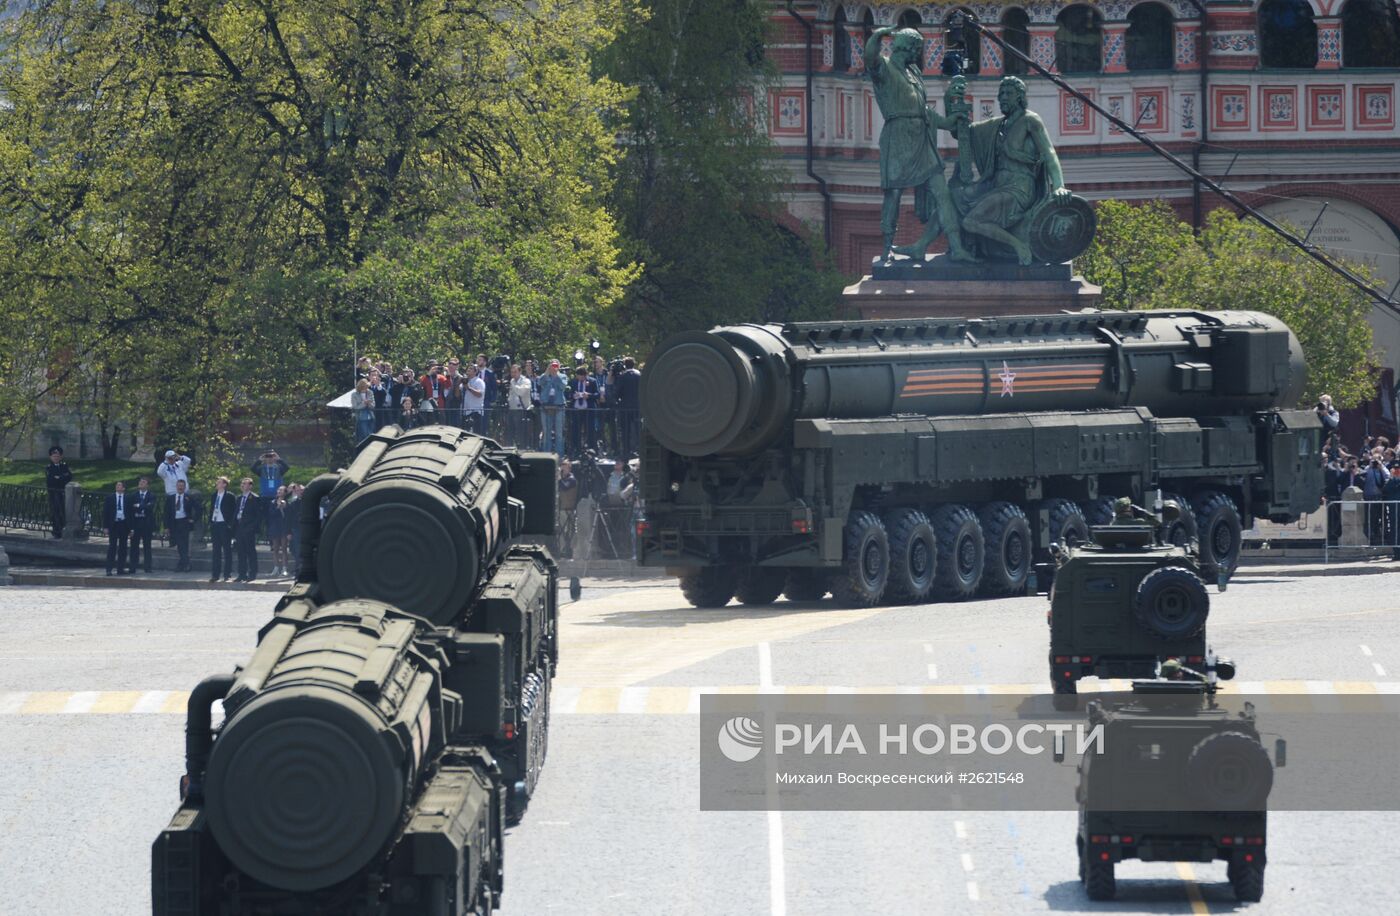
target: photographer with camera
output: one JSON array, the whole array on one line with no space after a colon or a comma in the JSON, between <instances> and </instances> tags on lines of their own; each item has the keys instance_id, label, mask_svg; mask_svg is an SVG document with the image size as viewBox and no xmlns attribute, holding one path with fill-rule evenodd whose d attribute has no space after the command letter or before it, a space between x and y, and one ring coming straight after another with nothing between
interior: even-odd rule
<instances>
[{"instance_id":1,"label":"photographer with camera","mask_svg":"<svg viewBox=\"0 0 1400 916\"><path fill-rule=\"evenodd\" d=\"M280 457L275 449L267 449L249 468L259 481L259 495L264 499L274 498L278 489L282 485L283 479L289 468L288 463Z\"/></svg>"},{"instance_id":2,"label":"photographer with camera","mask_svg":"<svg viewBox=\"0 0 1400 916\"><path fill-rule=\"evenodd\" d=\"M1340 414L1333 405L1330 394L1322 394L1315 407L1315 411L1322 424L1322 441L1327 441L1329 437L1337 432L1340 421Z\"/></svg>"}]
</instances>

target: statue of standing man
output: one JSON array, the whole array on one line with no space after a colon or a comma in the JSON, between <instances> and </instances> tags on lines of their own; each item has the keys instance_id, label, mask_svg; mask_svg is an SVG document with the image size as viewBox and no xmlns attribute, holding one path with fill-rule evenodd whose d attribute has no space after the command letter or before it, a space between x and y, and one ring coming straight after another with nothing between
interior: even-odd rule
<instances>
[{"instance_id":1,"label":"statue of standing man","mask_svg":"<svg viewBox=\"0 0 1400 916\"><path fill-rule=\"evenodd\" d=\"M964 248L956 210L944 174L942 161L937 150L937 129L956 130L959 124L966 124L966 115L954 120L941 116L929 106L922 76L923 38L917 30L885 27L874 30L864 49L864 66L873 84L874 96L885 122L879 138L881 185L883 195L881 224L885 261L895 252L922 260L930 244L943 232L948 236L950 257L958 262L974 260ZM915 214L926 228L915 244L895 247L893 243L904 188L915 187ZM893 35L891 55L887 60L879 54L884 35Z\"/></svg>"}]
</instances>

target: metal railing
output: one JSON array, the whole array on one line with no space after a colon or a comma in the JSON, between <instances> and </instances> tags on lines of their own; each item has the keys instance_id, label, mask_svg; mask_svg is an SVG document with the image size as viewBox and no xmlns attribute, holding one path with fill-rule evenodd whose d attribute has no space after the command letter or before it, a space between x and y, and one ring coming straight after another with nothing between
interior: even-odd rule
<instances>
[{"instance_id":1,"label":"metal railing","mask_svg":"<svg viewBox=\"0 0 1400 916\"><path fill-rule=\"evenodd\" d=\"M443 408L417 412L410 421L415 425L443 424L471 430L492 438L504 445L535 450L549 450L573 458L590 451L598 455L632 457L640 450L640 414L638 409L553 407L536 405L527 410L513 409L501 404L484 411L470 411L457 408ZM401 411L377 408L372 419L350 417L357 441L385 425L403 424Z\"/></svg>"},{"instance_id":2,"label":"metal railing","mask_svg":"<svg viewBox=\"0 0 1400 916\"><path fill-rule=\"evenodd\" d=\"M1400 558L1400 500L1339 500L1327 503L1324 507L1326 526L1324 542L1324 562L1356 558L1358 554L1368 556L1380 551L1391 550L1396 558Z\"/></svg>"},{"instance_id":3,"label":"metal railing","mask_svg":"<svg viewBox=\"0 0 1400 916\"><path fill-rule=\"evenodd\" d=\"M13 529L46 531L51 529L50 501L46 488L6 484L0 484L0 527Z\"/></svg>"},{"instance_id":4,"label":"metal railing","mask_svg":"<svg viewBox=\"0 0 1400 916\"><path fill-rule=\"evenodd\" d=\"M563 560L577 560L584 563L594 560L630 560L635 557L636 547L635 535L636 521L641 515L634 505L599 505L591 518L592 531L580 529L581 515L577 507L560 510L556 537L551 548L557 558ZM588 525L588 513L583 513L582 523Z\"/></svg>"}]
</instances>

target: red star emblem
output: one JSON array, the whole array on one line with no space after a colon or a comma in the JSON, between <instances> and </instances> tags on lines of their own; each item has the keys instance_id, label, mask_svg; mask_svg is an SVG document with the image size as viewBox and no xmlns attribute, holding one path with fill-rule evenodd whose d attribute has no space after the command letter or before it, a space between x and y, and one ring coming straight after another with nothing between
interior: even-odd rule
<instances>
[{"instance_id":1,"label":"red star emblem","mask_svg":"<svg viewBox=\"0 0 1400 916\"><path fill-rule=\"evenodd\" d=\"M1013 387L1016 376L1014 372L1004 360L1002 371L997 375L1002 383L1002 387L1000 397L1014 396L1014 389Z\"/></svg>"}]
</instances>

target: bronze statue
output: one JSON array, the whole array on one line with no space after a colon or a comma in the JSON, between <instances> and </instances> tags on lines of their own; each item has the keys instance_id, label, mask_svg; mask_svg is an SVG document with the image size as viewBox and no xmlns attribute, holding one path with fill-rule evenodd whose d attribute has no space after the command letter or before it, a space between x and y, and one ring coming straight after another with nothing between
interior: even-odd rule
<instances>
[{"instance_id":1,"label":"bronze statue","mask_svg":"<svg viewBox=\"0 0 1400 916\"><path fill-rule=\"evenodd\" d=\"M1029 225L1017 232L1033 209L1047 199L1056 204L1068 205L1074 196L1064 185L1060 162L1041 118L1027 108L1025 83L1014 75L1003 78L997 96L1002 115L968 125L963 123L956 131L961 142L966 132L967 143L959 146L968 151L981 179L975 183L957 188L962 230L1010 247L1021 265L1030 265L1035 259L1026 236Z\"/></svg>"},{"instance_id":2,"label":"bronze statue","mask_svg":"<svg viewBox=\"0 0 1400 916\"><path fill-rule=\"evenodd\" d=\"M940 128L952 131L968 122L965 114L957 120L941 116L928 105L922 73L923 39L917 30L882 27L873 32L864 49L865 69L872 82L876 101L885 122L880 134L880 174L883 197L881 223L886 261L895 253L922 259L929 245L944 231L948 235L950 255L954 260L973 260L964 248L957 215L937 149L937 132ZM915 244L897 247L893 245L903 190L911 186L915 188L915 214L926 228ZM894 35L889 60L880 55L881 42L885 35Z\"/></svg>"}]
</instances>

